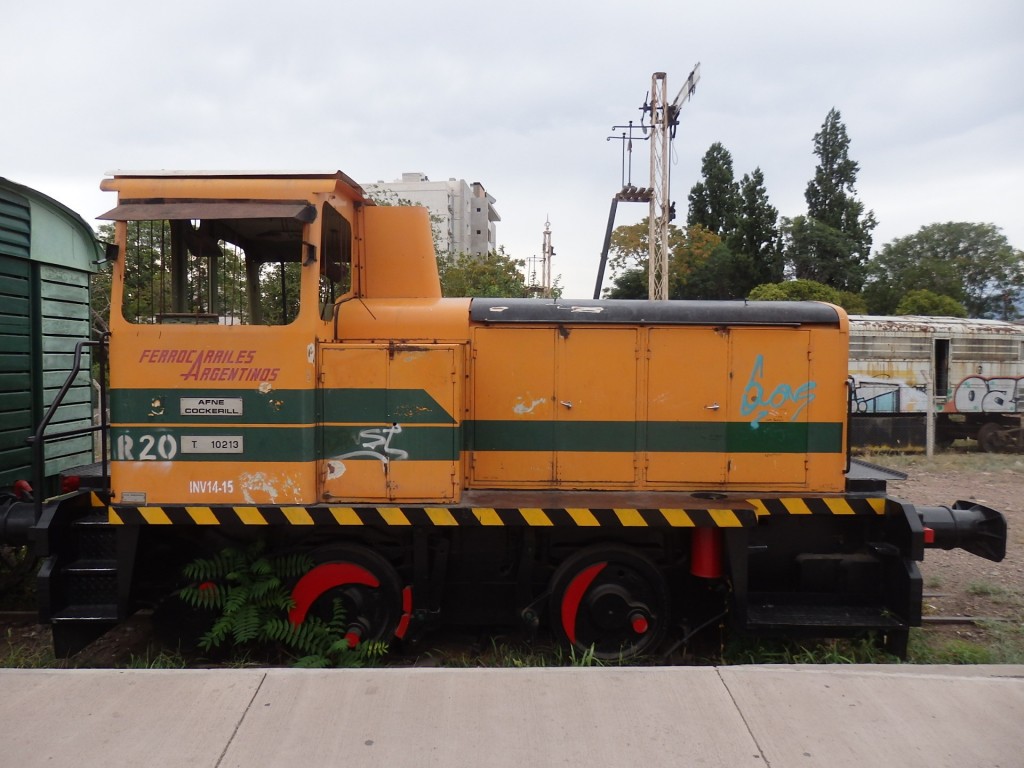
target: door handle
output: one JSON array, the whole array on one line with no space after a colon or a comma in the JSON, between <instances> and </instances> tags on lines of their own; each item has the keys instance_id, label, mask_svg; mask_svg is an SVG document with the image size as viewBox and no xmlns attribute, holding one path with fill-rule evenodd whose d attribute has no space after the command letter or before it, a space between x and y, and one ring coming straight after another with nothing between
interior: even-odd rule
<instances>
[{"instance_id":1,"label":"door handle","mask_svg":"<svg viewBox=\"0 0 1024 768\"><path fill-rule=\"evenodd\" d=\"M570 401L559 401L561 405L567 408L568 409L572 409L574 404Z\"/></svg>"},{"instance_id":2,"label":"door handle","mask_svg":"<svg viewBox=\"0 0 1024 768\"><path fill-rule=\"evenodd\" d=\"M720 405L717 403L712 403L714 404L704 406L704 409L716 411L720 409Z\"/></svg>"}]
</instances>

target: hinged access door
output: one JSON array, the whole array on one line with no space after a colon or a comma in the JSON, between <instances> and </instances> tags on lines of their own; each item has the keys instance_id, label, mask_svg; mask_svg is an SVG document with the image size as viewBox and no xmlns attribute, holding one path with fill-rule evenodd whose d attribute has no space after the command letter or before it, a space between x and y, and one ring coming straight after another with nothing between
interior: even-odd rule
<instances>
[{"instance_id":1,"label":"hinged access door","mask_svg":"<svg viewBox=\"0 0 1024 768\"><path fill-rule=\"evenodd\" d=\"M615 485L631 486L635 482L637 446L637 383L638 331L634 328L594 328L576 327L558 336L557 349L555 446L558 484L591 487Z\"/></svg>"},{"instance_id":2,"label":"hinged access door","mask_svg":"<svg viewBox=\"0 0 1024 768\"><path fill-rule=\"evenodd\" d=\"M471 480L477 487L628 487L634 483L636 474L637 390L637 331L631 328L619 329L567 327L555 328L489 327L476 330L473 343L473 423L469 447L471 451Z\"/></svg>"},{"instance_id":3,"label":"hinged access door","mask_svg":"<svg viewBox=\"0 0 1024 768\"><path fill-rule=\"evenodd\" d=\"M817 383L810 376L810 332L797 330L732 329L730 333L730 358L731 386L726 449L729 455L728 480L730 484L754 484L779 487L800 485L806 482L809 450L815 438L811 431L818 428L809 422L810 406L817 396Z\"/></svg>"},{"instance_id":4,"label":"hinged access door","mask_svg":"<svg viewBox=\"0 0 1024 768\"><path fill-rule=\"evenodd\" d=\"M456 345L326 345L320 349L320 398L322 418L321 499L330 502L369 500L455 500L458 494L459 478L461 394L462 348Z\"/></svg>"},{"instance_id":5,"label":"hinged access door","mask_svg":"<svg viewBox=\"0 0 1024 768\"><path fill-rule=\"evenodd\" d=\"M724 482L726 474L726 441L728 402L730 391L727 369L729 334L727 329L705 329L655 328L649 332L647 395L647 481L654 483L716 485Z\"/></svg>"},{"instance_id":6,"label":"hinged access door","mask_svg":"<svg viewBox=\"0 0 1024 768\"><path fill-rule=\"evenodd\" d=\"M473 421L469 445L471 452L471 478L476 484L495 487L553 483L555 478L555 330L551 328L489 327L475 330L473 341Z\"/></svg>"}]
</instances>

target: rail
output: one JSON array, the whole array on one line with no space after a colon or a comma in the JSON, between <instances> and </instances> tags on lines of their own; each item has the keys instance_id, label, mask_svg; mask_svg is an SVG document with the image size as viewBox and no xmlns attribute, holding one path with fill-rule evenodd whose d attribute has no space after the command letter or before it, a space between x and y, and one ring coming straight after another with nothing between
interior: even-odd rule
<instances>
[{"instance_id":1,"label":"rail","mask_svg":"<svg viewBox=\"0 0 1024 768\"><path fill-rule=\"evenodd\" d=\"M44 494L43 488L45 480L45 445L50 443L100 431L101 437L101 475L105 480L108 475L108 439L106 370L107 360L106 352L109 333L104 333L99 340L82 340L76 343L71 371L37 427L35 434L26 440L32 446L34 516L36 523L41 519ZM100 422L89 426L45 434L46 430L82 368L83 350L87 347L96 347L99 351L100 392L99 397Z\"/></svg>"}]
</instances>

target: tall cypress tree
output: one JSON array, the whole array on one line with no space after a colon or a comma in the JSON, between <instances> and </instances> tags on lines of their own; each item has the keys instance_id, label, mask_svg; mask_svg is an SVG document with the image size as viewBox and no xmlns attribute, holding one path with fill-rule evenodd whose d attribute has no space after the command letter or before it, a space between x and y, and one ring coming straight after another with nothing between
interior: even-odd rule
<instances>
[{"instance_id":1,"label":"tall cypress tree","mask_svg":"<svg viewBox=\"0 0 1024 768\"><path fill-rule=\"evenodd\" d=\"M699 225L721 237L726 237L735 229L739 206L739 187L735 181L731 154L721 143L715 142L709 148L702 159L702 174L703 180L692 187L689 196L689 204L687 226Z\"/></svg>"},{"instance_id":2,"label":"tall cypress tree","mask_svg":"<svg viewBox=\"0 0 1024 768\"><path fill-rule=\"evenodd\" d=\"M855 182L860 166L848 156L850 141L839 111L834 108L829 112L821 129L814 137L814 152L819 160L814 177L808 184L805 196L808 206L807 215L785 221L786 255L796 277L815 280L842 290L858 292L863 283L865 270L872 242L872 231L877 223L872 211L865 212L865 206L855 197Z\"/></svg>"},{"instance_id":3,"label":"tall cypress tree","mask_svg":"<svg viewBox=\"0 0 1024 768\"><path fill-rule=\"evenodd\" d=\"M765 283L775 283L783 280L784 267L781 249L778 211L769 202L762 171L758 166L751 174L745 174L740 183L740 199L738 216L735 229L727 241L728 246L735 254L743 256L748 264L750 287Z\"/></svg>"}]
</instances>

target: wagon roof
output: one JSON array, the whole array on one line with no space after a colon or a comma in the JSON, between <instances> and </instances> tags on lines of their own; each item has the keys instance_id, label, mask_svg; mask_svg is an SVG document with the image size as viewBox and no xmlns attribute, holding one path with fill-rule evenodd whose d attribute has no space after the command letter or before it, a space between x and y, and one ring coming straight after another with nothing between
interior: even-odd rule
<instances>
[{"instance_id":1,"label":"wagon roof","mask_svg":"<svg viewBox=\"0 0 1024 768\"><path fill-rule=\"evenodd\" d=\"M1024 325L1000 320L987 319L920 316L882 316L850 315L851 333L865 332L884 333L920 333L924 335L947 334L953 335L974 334L994 334L1024 337Z\"/></svg>"}]
</instances>

